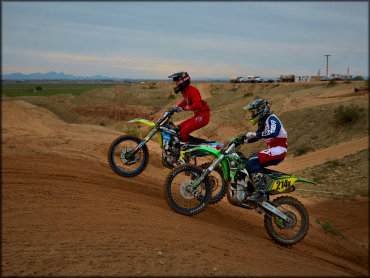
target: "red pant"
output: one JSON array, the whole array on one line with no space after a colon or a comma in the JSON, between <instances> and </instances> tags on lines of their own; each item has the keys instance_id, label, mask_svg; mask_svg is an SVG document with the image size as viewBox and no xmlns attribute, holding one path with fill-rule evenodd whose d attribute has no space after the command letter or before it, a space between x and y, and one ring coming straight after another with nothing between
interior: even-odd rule
<instances>
[{"instance_id":1,"label":"red pant","mask_svg":"<svg viewBox=\"0 0 370 278\"><path fill-rule=\"evenodd\" d=\"M207 125L209 121L210 115L209 111L205 111L207 112L200 113L193 117L182 122L183 123L178 124L181 128L180 132L181 136L181 141L184 142L188 142L188 138L190 133Z\"/></svg>"}]
</instances>

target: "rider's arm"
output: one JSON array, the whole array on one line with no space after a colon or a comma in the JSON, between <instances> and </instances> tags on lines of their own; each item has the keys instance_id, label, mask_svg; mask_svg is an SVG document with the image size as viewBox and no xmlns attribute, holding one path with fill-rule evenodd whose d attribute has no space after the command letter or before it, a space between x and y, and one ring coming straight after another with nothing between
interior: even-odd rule
<instances>
[{"instance_id":1,"label":"rider's arm","mask_svg":"<svg viewBox=\"0 0 370 278\"><path fill-rule=\"evenodd\" d=\"M191 100L192 104L184 107L184 110L188 111L191 110L193 111L201 109L202 105L201 97L199 91L197 90L191 90L193 91L189 91L188 96Z\"/></svg>"},{"instance_id":2,"label":"rider's arm","mask_svg":"<svg viewBox=\"0 0 370 278\"><path fill-rule=\"evenodd\" d=\"M273 115L274 116L270 116L267 121L268 121L268 129L263 131L257 131L256 133L256 137L259 138L273 138L277 137L279 133L281 128L281 124L279 120Z\"/></svg>"},{"instance_id":3,"label":"rider's arm","mask_svg":"<svg viewBox=\"0 0 370 278\"><path fill-rule=\"evenodd\" d=\"M255 138L250 138L245 140L244 142L247 143L252 143L257 141L262 138L253 137Z\"/></svg>"}]
</instances>

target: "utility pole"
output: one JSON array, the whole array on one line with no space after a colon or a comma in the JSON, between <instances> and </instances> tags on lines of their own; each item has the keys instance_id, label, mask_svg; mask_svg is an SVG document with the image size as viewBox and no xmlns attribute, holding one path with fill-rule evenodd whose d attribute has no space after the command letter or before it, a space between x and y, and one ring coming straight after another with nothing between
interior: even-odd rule
<instances>
[{"instance_id":1,"label":"utility pole","mask_svg":"<svg viewBox=\"0 0 370 278\"><path fill-rule=\"evenodd\" d=\"M328 77L328 57L332 55L323 55L326 56L327 62L326 73L326 77Z\"/></svg>"}]
</instances>

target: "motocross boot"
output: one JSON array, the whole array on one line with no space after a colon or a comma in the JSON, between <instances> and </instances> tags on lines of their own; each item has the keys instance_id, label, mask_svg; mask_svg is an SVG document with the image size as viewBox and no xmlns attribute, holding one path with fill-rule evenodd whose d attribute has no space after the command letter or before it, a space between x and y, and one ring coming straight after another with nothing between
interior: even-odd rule
<instances>
[{"instance_id":1,"label":"motocross boot","mask_svg":"<svg viewBox=\"0 0 370 278\"><path fill-rule=\"evenodd\" d=\"M246 198L246 200L251 201L257 201L257 202L261 201L265 201L267 200L267 196L265 190L266 185L266 181L264 176L263 173L259 172L255 172L257 173L252 173L252 179L257 189L252 195L252 196Z\"/></svg>"}]
</instances>

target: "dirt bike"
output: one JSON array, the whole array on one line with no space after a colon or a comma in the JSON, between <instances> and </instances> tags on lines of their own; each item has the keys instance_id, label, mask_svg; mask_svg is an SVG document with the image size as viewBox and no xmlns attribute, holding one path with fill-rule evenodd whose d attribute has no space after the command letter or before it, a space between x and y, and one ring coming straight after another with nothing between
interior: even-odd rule
<instances>
[{"instance_id":1,"label":"dirt bike","mask_svg":"<svg viewBox=\"0 0 370 278\"><path fill-rule=\"evenodd\" d=\"M109 165L115 173L123 177L133 177L138 175L144 171L148 164L149 160L149 151L146 144L156 133L159 138L159 144L162 149L162 165L170 169L180 164L189 163L193 160L195 165L197 164L197 157L209 156L209 152L195 151L183 153L182 151L190 149L199 146L205 146L216 149L221 148L223 144L191 136L189 136L189 144L181 143L180 128L171 121L171 118L175 112L180 112L175 108L171 108L162 115L156 123L140 118L129 121L127 123L142 123L147 125L151 128L143 138L139 138L135 136L125 135L118 137L112 142L108 151L108 157ZM223 174L221 168L216 168L214 174L210 178L210 183L212 187L212 197L210 203L215 203L219 201L224 197L227 184L223 179ZM204 169L209 164L205 163L199 166Z\"/></svg>"},{"instance_id":2,"label":"dirt bike","mask_svg":"<svg viewBox=\"0 0 370 278\"><path fill-rule=\"evenodd\" d=\"M208 175L220 164L224 175L224 179L228 182L227 191L227 199L233 205L248 209L253 209L260 213L264 213L264 227L271 238L277 243L284 246L294 245L305 237L309 226L309 217L306 209L300 201L293 197L289 196L282 196L270 201L270 196L278 194L294 192L295 188L294 183L299 182L316 183L312 181L269 169L263 167L263 174L266 180L266 186L267 200L260 202L246 200L247 197L252 195L255 190L251 177L251 170L248 164L248 159L240 152L235 149L244 143L245 136L241 136L230 140L225 143L223 148L217 150L201 146L187 151L199 151L212 153L214 158L207 168L201 169L195 165L187 164L181 165L173 169L169 174L165 182L165 197L170 207L175 211L181 214L188 215L194 215L204 210L208 203L211 195L210 182Z\"/></svg>"}]
</instances>

